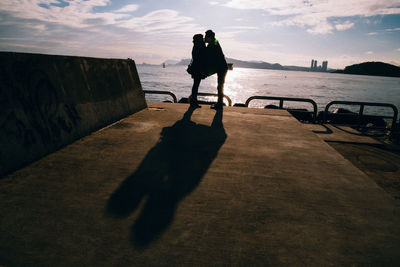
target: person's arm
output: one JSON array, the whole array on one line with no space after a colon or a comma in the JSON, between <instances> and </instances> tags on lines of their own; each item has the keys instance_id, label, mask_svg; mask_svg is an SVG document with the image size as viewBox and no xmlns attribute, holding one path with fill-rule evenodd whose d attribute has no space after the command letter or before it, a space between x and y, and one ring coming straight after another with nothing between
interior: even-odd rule
<instances>
[{"instance_id":1,"label":"person's arm","mask_svg":"<svg viewBox=\"0 0 400 267\"><path fill-rule=\"evenodd\" d=\"M227 65L226 60L221 47L218 42L218 45L216 47L216 52L217 50L219 64L221 65L221 69L223 66L223 68L227 68Z\"/></svg>"},{"instance_id":2,"label":"person's arm","mask_svg":"<svg viewBox=\"0 0 400 267\"><path fill-rule=\"evenodd\" d=\"M219 43L218 44L217 46L216 44L216 51L218 55L218 56L222 58L223 57L224 59L224 55L221 47Z\"/></svg>"}]
</instances>

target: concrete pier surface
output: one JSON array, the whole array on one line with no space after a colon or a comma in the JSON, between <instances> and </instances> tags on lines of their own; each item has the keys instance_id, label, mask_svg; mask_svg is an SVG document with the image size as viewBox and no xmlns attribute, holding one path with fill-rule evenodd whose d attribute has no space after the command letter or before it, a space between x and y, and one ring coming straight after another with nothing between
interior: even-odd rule
<instances>
[{"instance_id":1,"label":"concrete pier surface","mask_svg":"<svg viewBox=\"0 0 400 267\"><path fill-rule=\"evenodd\" d=\"M194 111L184 104L150 103L148 108L81 139L54 153L1 179L0 186L0 266L175 266L198 266L221 265L248 266L264 265L279 266L305 266L348 265L361 266L396 266L400 264L400 208L390 196L373 181L314 133L304 127L286 111L229 107L218 113L206 106Z\"/></svg>"}]
</instances>

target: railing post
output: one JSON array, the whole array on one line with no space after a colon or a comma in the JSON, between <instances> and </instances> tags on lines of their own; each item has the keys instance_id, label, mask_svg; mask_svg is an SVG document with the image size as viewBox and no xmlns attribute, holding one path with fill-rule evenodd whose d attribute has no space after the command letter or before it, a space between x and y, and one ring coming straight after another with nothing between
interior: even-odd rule
<instances>
[{"instance_id":1,"label":"railing post","mask_svg":"<svg viewBox=\"0 0 400 267\"><path fill-rule=\"evenodd\" d=\"M384 103L361 102L346 101L333 101L329 103L328 103L325 108L325 113L328 113L329 107L334 104L354 105L359 105L360 107L358 117L360 121L364 111L364 106L386 107L393 109L393 116L387 117L389 116L380 116L378 117L385 118L392 118L392 128L393 130L393 125L395 125L397 120L398 112L398 110L396 106L392 104Z\"/></svg>"},{"instance_id":2,"label":"railing post","mask_svg":"<svg viewBox=\"0 0 400 267\"><path fill-rule=\"evenodd\" d=\"M398 111L397 107L393 105L392 104L392 108L394 112L394 113L392 121L392 124L391 131L393 131L395 127L397 121ZM400 125L400 122L399 123Z\"/></svg>"},{"instance_id":3,"label":"railing post","mask_svg":"<svg viewBox=\"0 0 400 267\"><path fill-rule=\"evenodd\" d=\"M364 104L361 103L360 106L358 121L358 122L361 126L362 122L362 118L364 109Z\"/></svg>"}]
</instances>

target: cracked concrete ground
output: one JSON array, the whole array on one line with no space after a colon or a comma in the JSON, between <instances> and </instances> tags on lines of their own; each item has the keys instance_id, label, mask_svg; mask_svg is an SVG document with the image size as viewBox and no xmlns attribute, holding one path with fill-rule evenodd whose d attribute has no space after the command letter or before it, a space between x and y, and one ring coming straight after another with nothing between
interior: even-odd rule
<instances>
[{"instance_id":1,"label":"cracked concrete ground","mask_svg":"<svg viewBox=\"0 0 400 267\"><path fill-rule=\"evenodd\" d=\"M11 266L126 266L149 265L165 266L178 265L234 265L238 266L267 265L321 266L328 265L381 265L394 266L400 264L400 209L393 198L364 173L313 132L305 128L286 111L227 107L221 114L204 106L193 111L184 104L150 103L148 108L88 136L0 180L0 265Z\"/></svg>"}]
</instances>

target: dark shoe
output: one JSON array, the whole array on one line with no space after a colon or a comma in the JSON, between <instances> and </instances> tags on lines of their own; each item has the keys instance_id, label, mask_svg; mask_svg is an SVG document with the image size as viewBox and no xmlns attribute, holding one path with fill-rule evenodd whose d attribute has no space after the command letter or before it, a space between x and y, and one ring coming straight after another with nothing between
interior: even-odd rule
<instances>
[{"instance_id":1,"label":"dark shoe","mask_svg":"<svg viewBox=\"0 0 400 267\"><path fill-rule=\"evenodd\" d=\"M217 104L213 104L210 108L212 109L219 110L223 109L223 104L219 103L215 103Z\"/></svg>"}]
</instances>

